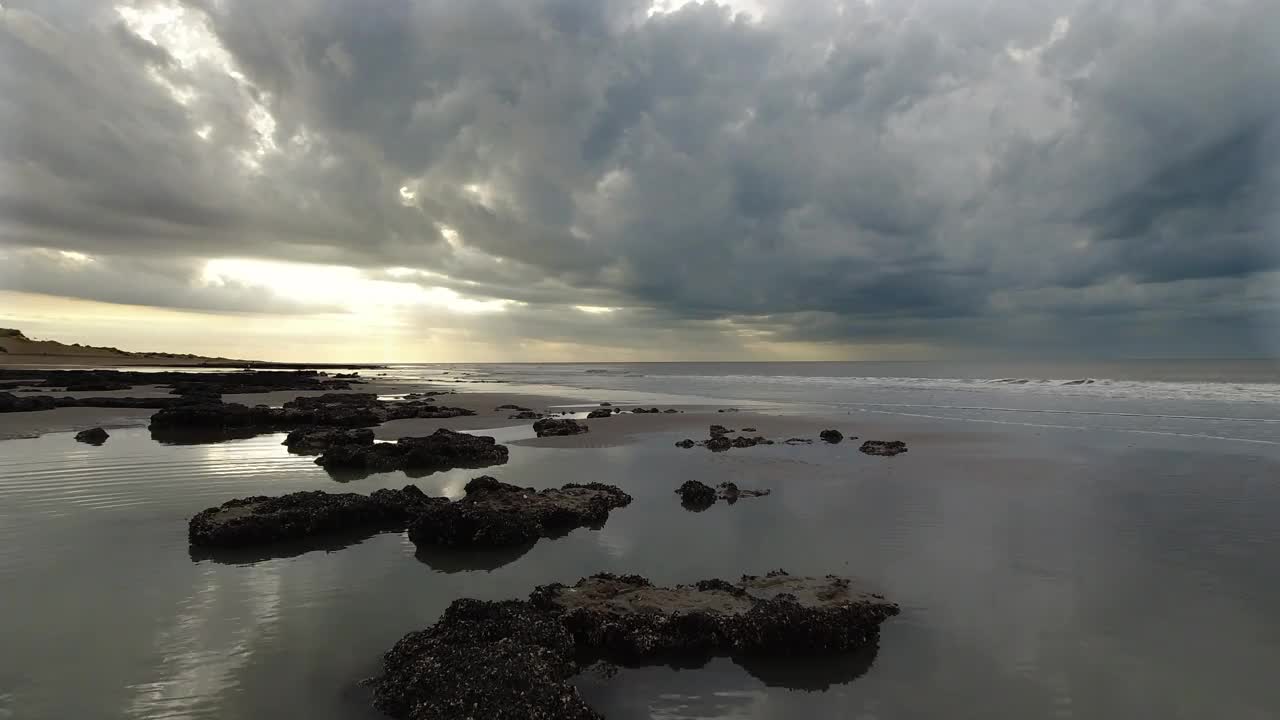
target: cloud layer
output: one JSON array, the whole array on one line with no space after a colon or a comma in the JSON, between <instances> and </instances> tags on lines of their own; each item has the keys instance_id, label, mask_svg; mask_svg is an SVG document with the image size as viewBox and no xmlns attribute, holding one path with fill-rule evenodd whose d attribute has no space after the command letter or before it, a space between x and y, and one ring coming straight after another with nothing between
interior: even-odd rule
<instances>
[{"instance_id":1,"label":"cloud layer","mask_svg":"<svg viewBox=\"0 0 1280 720\"><path fill-rule=\"evenodd\" d=\"M676 340L671 353L710 342L733 354L773 345L876 346L1029 352L1252 354L1276 351L1280 162L1280 6L1266 0L1097 1L813 0L652 7L638 0L165 1L125 3L4 1L0 25L0 287L155 307L293 314L309 307L266 286L210 285L202 269L211 258L254 258L356 268L374 282L414 283L467 300L508 302L494 313L407 312L406 321L424 329L460 326L497 338L551 338L565 346ZM619 308L613 314L575 311L574 306Z\"/></svg>"}]
</instances>

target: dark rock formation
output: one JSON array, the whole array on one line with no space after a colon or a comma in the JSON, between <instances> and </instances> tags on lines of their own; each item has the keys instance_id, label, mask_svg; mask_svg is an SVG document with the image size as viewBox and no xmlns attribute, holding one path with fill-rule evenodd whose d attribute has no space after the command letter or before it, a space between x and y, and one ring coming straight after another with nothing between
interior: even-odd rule
<instances>
[{"instance_id":1,"label":"dark rock formation","mask_svg":"<svg viewBox=\"0 0 1280 720\"><path fill-rule=\"evenodd\" d=\"M717 424L712 424L709 429L709 433L710 437L716 437L731 433L736 431Z\"/></svg>"},{"instance_id":2,"label":"dark rock formation","mask_svg":"<svg viewBox=\"0 0 1280 720\"><path fill-rule=\"evenodd\" d=\"M109 434L102 427L97 427L84 430L76 434L74 439L79 442L95 445L101 445L109 438Z\"/></svg>"},{"instance_id":3,"label":"dark rock formation","mask_svg":"<svg viewBox=\"0 0 1280 720\"><path fill-rule=\"evenodd\" d=\"M91 392L114 391L127 390L132 389L133 385L126 383L98 382L99 381L87 381L68 384L65 388L65 392Z\"/></svg>"},{"instance_id":4,"label":"dark rock formation","mask_svg":"<svg viewBox=\"0 0 1280 720\"><path fill-rule=\"evenodd\" d=\"M403 527L411 516L433 505L449 502L446 498L430 498L415 486L410 485L400 490L381 489L368 496L352 493L331 494L321 491L297 492L275 497L257 496L232 500L199 513L190 520L188 534L191 545L210 547L243 547L361 529Z\"/></svg>"},{"instance_id":5,"label":"dark rock formation","mask_svg":"<svg viewBox=\"0 0 1280 720\"><path fill-rule=\"evenodd\" d=\"M398 470L435 471L456 468L476 468L506 463L508 456L508 448L495 442L494 437L472 435L441 428L430 436L401 438L394 443L378 443L363 445L348 444L332 446L316 459L316 463L330 470L353 470L367 472L386 472Z\"/></svg>"},{"instance_id":6,"label":"dark rock formation","mask_svg":"<svg viewBox=\"0 0 1280 720\"><path fill-rule=\"evenodd\" d=\"M681 412L678 410L673 408L669 408L663 411L666 414L675 414Z\"/></svg>"},{"instance_id":7,"label":"dark rock formation","mask_svg":"<svg viewBox=\"0 0 1280 720\"><path fill-rule=\"evenodd\" d=\"M687 449L694 447L697 443L690 439L685 439L674 444L677 445L675 446Z\"/></svg>"},{"instance_id":8,"label":"dark rock formation","mask_svg":"<svg viewBox=\"0 0 1280 720\"><path fill-rule=\"evenodd\" d=\"M746 448L758 445L771 445L775 443L772 440L759 436L754 437L740 436L734 438L731 442L732 447L737 448Z\"/></svg>"},{"instance_id":9,"label":"dark rock formation","mask_svg":"<svg viewBox=\"0 0 1280 720\"><path fill-rule=\"evenodd\" d=\"M654 407L649 409L641 408L636 408L632 410L632 413L637 414L657 414L661 412L658 408Z\"/></svg>"},{"instance_id":10,"label":"dark rock formation","mask_svg":"<svg viewBox=\"0 0 1280 720\"><path fill-rule=\"evenodd\" d=\"M607 409L592 410L586 415L587 419L609 418L612 414L611 410Z\"/></svg>"},{"instance_id":11,"label":"dark rock formation","mask_svg":"<svg viewBox=\"0 0 1280 720\"><path fill-rule=\"evenodd\" d=\"M744 576L737 584L715 579L671 588L655 587L643 577L600 574L581 579L573 586L554 584L535 588L528 601L487 602L469 599L455 601L433 627L406 635L384 657L384 673L373 681L375 708L404 720L450 720L460 717L598 720L602 717L587 705L568 681L594 658L631 664L701 660L720 654L743 660L771 657L827 656L835 663L847 652L874 646L882 623L900 611L879 595L853 591L847 578L801 578L777 570L763 577Z\"/></svg>"},{"instance_id":12,"label":"dark rock formation","mask_svg":"<svg viewBox=\"0 0 1280 720\"><path fill-rule=\"evenodd\" d=\"M96 397L82 398L62 397L56 399L57 407L86 407L128 409L162 409L176 407L191 402L185 398L169 398L165 397L153 398L118 397Z\"/></svg>"},{"instance_id":13,"label":"dark rock formation","mask_svg":"<svg viewBox=\"0 0 1280 720\"><path fill-rule=\"evenodd\" d=\"M612 508L627 506L632 498L617 487L594 483L586 485L569 484L557 489L536 490L502 483L492 477L484 476L471 480L465 488L466 496L455 502L433 506L420 513L409 526L409 537L416 545L475 546L502 546L517 545L582 526L600 527L606 521Z\"/></svg>"},{"instance_id":14,"label":"dark rock formation","mask_svg":"<svg viewBox=\"0 0 1280 720\"><path fill-rule=\"evenodd\" d=\"M820 439L831 444L836 444L841 442L845 438L839 430L831 429L821 431L820 435Z\"/></svg>"},{"instance_id":15,"label":"dark rock formation","mask_svg":"<svg viewBox=\"0 0 1280 720\"><path fill-rule=\"evenodd\" d=\"M753 427L744 427L743 429L742 427L742 432L757 432L757 429Z\"/></svg>"},{"instance_id":16,"label":"dark rock formation","mask_svg":"<svg viewBox=\"0 0 1280 720\"><path fill-rule=\"evenodd\" d=\"M522 412L532 412L531 408L528 408L513 404L504 404L496 407L495 410L510 410Z\"/></svg>"},{"instance_id":17,"label":"dark rock formation","mask_svg":"<svg viewBox=\"0 0 1280 720\"><path fill-rule=\"evenodd\" d=\"M598 404L601 407L612 407L612 403L608 402L602 402Z\"/></svg>"},{"instance_id":18,"label":"dark rock formation","mask_svg":"<svg viewBox=\"0 0 1280 720\"><path fill-rule=\"evenodd\" d=\"M580 424L572 419L545 418L532 424L537 437L577 435L589 431L588 426Z\"/></svg>"},{"instance_id":19,"label":"dark rock formation","mask_svg":"<svg viewBox=\"0 0 1280 720\"><path fill-rule=\"evenodd\" d=\"M714 452L720 452L729 450L732 446L732 441L727 437L723 435L717 435L705 442L705 447Z\"/></svg>"},{"instance_id":20,"label":"dark rock formation","mask_svg":"<svg viewBox=\"0 0 1280 720\"><path fill-rule=\"evenodd\" d=\"M680 496L682 505L691 508L705 508L715 503L717 496L716 490L705 484L695 480L687 480L675 492Z\"/></svg>"},{"instance_id":21,"label":"dark rock formation","mask_svg":"<svg viewBox=\"0 0 1280 720\"><path fill-rule=\"evenodd\" d=\"M6 392L0 392L0 413L15 412L25 412L51 410L56 407L56 400L52 397L46 395L22 397Z\"/></svg>"},{"instance_id":22,"label":"dark rock formation","mask_svg":"<svg viewBox=\"0 0 1280 720\"><path fill-rule=\"evenodd\" d=\"M375 394L326 394L314 397L300 397L285 403L281 409L261 405L250 407L236 403L202 402L180 405L164 409L151 417L151 428L259 428L264 432L311 426L362 427L377 425L389 420L411 418L448 418L474 414L472 410L442 406L422 401L381 401Z\"/></svg>"},{"instance_id":23,"label":"dark rock formation","mask_svg":"<svg viewBox=\"0 0 1280 720\"><path fill-rule=\"evenodd\" d=\"M894 456L908 451L908 449L903 441L865 441L859 449L862 452L870 455L887 456Z\"/></svg>"},{"instance_id":24,"label":"dark rock formation","mask_svg":"<svg viewBox=\"0 0 1280 720\"><path fill-rule=\"evenodd\" d=\"M785 441L785 444L789 445L812 444L813 440L808 438L793 437Z\"/></svg>"},{"instance_id":25,"label":"dark rock formation","mask_svg":"<svg viewBox=\"0 0 1280 720\"><path fill-rule=\"evenodd\" d=\"M508 419L528 420L532 419L536 420L542 418L542 414L535 411L528 410L526 411L522 411L509 416Z\"/></svg>"},{"instance_id":26,"label":"dark rock formation","mask_svg":"<svg viewBox=\"0 0 1280 720\"><path fill-rule=\"evenodd\" d=\"M288 447L291 452L302 454L322 453L332 447L342 445L368 446L374 443L374 434L372 430L365 428L358 429L326 427L301 427L290 432L282 444Z\"/></svg>"},{"instance_id":27,"label":"dark rock formation","mask_svg":"<svg viewBox=\"0 0 1280 720\"><path fill-rule=\"evenodd\" d=\"M718 413L735 413L740 411L736 408L726 408L717 410Z\"/></svg>"}]
</instances>

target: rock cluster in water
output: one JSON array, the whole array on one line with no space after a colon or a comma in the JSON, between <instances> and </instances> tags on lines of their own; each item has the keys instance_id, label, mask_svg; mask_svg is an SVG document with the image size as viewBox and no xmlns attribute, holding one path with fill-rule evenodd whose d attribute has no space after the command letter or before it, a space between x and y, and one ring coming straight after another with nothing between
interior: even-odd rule
<instances>
[{"instance_id":1,"label":"rock cluster in water","mask_svg":"<svg viewBox=\"0 0 1280 720\"><path fill-rule=\"evenodd\" d=\"M881 623L899 611L881 596L854 591L847 579L797 577L777 570L765 576L743 576L736 584L716 579L667 588L656 587L643 577L597 574L569 586L554 584L536 588L528 600L491 602L468 599L455 601L433 627L406 635L384 657L384 673L372 681L375 707L392 716L406 720L441 720L459 718L537 718L579 720L600 719L569 682L586 658L599 658L628 663L705 659L718 654L741 658L835 654L875 644Z\"/></svg>"},{"instance_id":2,"label":"rock cluster in water","mask_svg":"<svg viewBox=\"0 0 1280 720\"><path fill-rule=\"evenodd\" d=\"M367 428L347 428L320 426L308 426L291 431L282 444L288 447L290 451L300 454L312 454L321 453L335 446L350 445L366 446L374 444L374 432Z\"/></svg>"},{"instance_id":3,"label":"rock cluster in water","mask_svg":"<svg viewBox=\"0 0 1280 720\"><path fill-rule=\"evenodd\" d=\"M366 427L380 424L389 420L412 418L429 418L438 419L474 415L474 410L442 406L423 400L387 401L379 400L376 395L359 393L345 394L332 393L314 397L300 397L285 403L280 409L263 405L251 406L217 401L188 404L164 409L151 417L151 429L261 428L266 431L307 426Z\"/></svg>"},{"instance_id":4,"label":"rock cluster in water","mask_svg":"<svg viewBox=\"0 0 1280 720\"><path fill-rule=\"evenodd\" d=\"M404 437L392 443L348 444L330 446L316 459L316 463L328 469L355 470L370 472L387 472L397 470L441 470L455 468L474 468L502 464L508 460L508 447L497 443L493 437L473 435L440 428L433 434L422 437Z\"/></svg>"},{"instance_id":5,"label":"rock cluster in water","mask_svg":"<svg viewBox=\"0 0 1280 720\"><path fill-rule=\"evenodd\" d=\"M532 424L537 437L564 436L580 434L589 431L589 427L572 419L550 418L544 418Z\"/></svg>"},{"instance_id":6,"label":"rock cluster in water","mask_svg":"<svg viewBox=\"0 0 1280 720\"><path fill-rule=\"evenodd\" d=\"M734 448L746 448L758 445L771 445L775 442L761 436L750 437L746 436L731 438L727 435L736 431L717 424L712 424L709 428L709 437L706 441L696 442L690 439L685 439L677 442L675 446L687 449L697 446L702 446L714 452L722 452Z\"/></svg>"},{"instance_id":7,"label":"rock cluster in water","mask_svg":"<svg viewBox=\"0 0 1280 720\"><path fill-rule=\"evenodd\" d=\"M683 483L675 492L680 496L682 505L687 509L698 511L704 510L712 505L719 499L725 500L730 504L736 503L740 498L765 496L771 493L770 489L758 490L742 490L734 482L722 482L715 488L694 480L690 480Z\"/></svg>"},{"instance_id":8,"label":"rock cluster in water","mask_svg":"<svg viewBox=\"0 0 1280 720\"><path fill-rule=\"evenodd\" d=\"M628 505L633 498L615 486L592 483L584 485L568 484L560 488L537 490L503 483L492 477L484 476L471 480L465 487L465 497L455 502L435 505L418 514L409 526L409 537L416 545L473 546L507 546L531 542L546 536L584 526L598 527L606 521L612 509Z\"/></svg>"}]
</instances>

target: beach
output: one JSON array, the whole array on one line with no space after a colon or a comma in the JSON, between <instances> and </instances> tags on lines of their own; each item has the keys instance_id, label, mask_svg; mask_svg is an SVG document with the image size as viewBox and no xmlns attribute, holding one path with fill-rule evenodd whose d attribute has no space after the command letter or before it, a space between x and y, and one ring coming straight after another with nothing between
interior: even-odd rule
<instances>
[{"instance_id":1,"label":"beach","mask_svg":"<svg viewBox=\"0 0 1280 720\"><path fill-rule=\"evenodd\" d=\"M416 391L453 391L433 403L475 410L475 416L390 420L372 428L380 441L433 433L438 427L491 436L510 449L507 463L480 469L386 472L345 481L281 445L285 432L200 444L158 444L145 428L153 411L90 408L0 414L0 580L7 591L2 633L10 652L0 661L0 717L379 718L361 681L379 673L381 655L406 633L431 625L453 600L524 598L535 585L568 582L595 572L640 573L656 583L735 577L783 567L792 573L846 575L899 605L874 647L836 658L752 662L717 657L697 669L666 664L585 673L574 680L586 701L609 718L1268 717L1280 706L1270 669L1280 660L1272 609L1280 601L1280 576L1268 556L1280 540L1274 407L1258 402L1235 408L1205 395L1184 400L1183 412L1136 413L1113 388L1092 409L1051 414L1028 389L954 402L925 387L912 398L885 397L884 381L839 397L830 378L818 403L779 375L764 381L721 370L730 381L636 377L634 368L557 380L558 366L535 376L479 367L397 367L345 392L372 392L389 399ZM558 487L566 482L615 484L635 498L598 528L583 528L518 547L466 551L417 548L401 530L245 554L204 555L188 547L186 521L195 513L235 497L312 490L367 493L414 483L428 495L459 498L467 481L484 473L521 486ZM601 404L677 410L582 420L590 429L576 436L535 438L530 421L510 420L507 404L580 418ZM673 491L687 479L772 493L697 510L684 509ZM776 443L715 452L676 443L707 440L711 425ZM222 398L267 406L322 392L283 390ZM908 452L881 458L858 451L863 440L904 440ZM89 424L109 425L110 438L100 448L70 437ZM79 394L143 397L168 393L159 387ZM847 438L835 445L817 438L827 428ZM1088 390L1054 401L1070 410ZM1141 399L1162 410L1172 399Z\"/></svg>"}]
</instances>

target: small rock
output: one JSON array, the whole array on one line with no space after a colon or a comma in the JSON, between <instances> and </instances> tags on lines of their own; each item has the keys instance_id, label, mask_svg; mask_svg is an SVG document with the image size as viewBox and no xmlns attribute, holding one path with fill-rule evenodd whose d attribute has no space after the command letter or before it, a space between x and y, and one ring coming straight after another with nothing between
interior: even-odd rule
<instances>
[{"instance_id":1,"label":"small rock","mask_svg":"<svg viewBox=\"0 0 1280 720\"><path fill-rule=\"evenodd\" d=\"M743 429L742 427L742 432L757 432L757 429L753 427L744 427Z\"/></svg>"},{"instance_id":2,"label":"small rock","mask_svg":"<svg viewBox=\"0 0 1280 720\"><path fill-rule=\"evenodd\" d=\"M675 492L680 496L682 505L692 508L705 509L716 502L717 496L716 490L705 484L695 480L687 480Z\"/></svg>"},{"instance_id":3,"label":"small rock","mask_svg":"<svg viewBox=\"0 0 1280 720\"><path fill-rule=\"evenodd\" d=\"M824 441L833 444L840 443L844 438L843 434L840 431L833 429L822 430L819 437Z\"/></svg>"},{"instance_id":4,"label":"small rock","mask_svg":"<svg viewBox=\"0 0 1280 720\"><path fill-rule=\"evenodd\" d=\"M812 444L813 440L808 438L803 438L793 437L785 441L785 444L791 445L808 444Z\"/></svg>"},{"instance_id":5,"label":"small rock","mask_svg":"<svg viewBox=\"0 0 1280 720\"><path fill-rule=\"evenodd\" d=\"M705 446L710 450L716 452L727 451L732 447L732 443L729 438L722 435L718 435L706 441Z\"/></svg>"},{"instance_id":6,"label":"small rock","mask_svg":"<svg viewBox=\"0 0 1280 720\"><path fill-rule=\"evenodd\" d=\"M95 445L101 445L109 438L109 434L101 427L97 427L78 432L74 439L79 442Z\"/></svg>"},{"instance_id":7,"label":"small rock","mask_svg":"<svg viewBox=\"0 0 1280 720\"><path fill-rule=\"evenodd\" d=\"M598 404L601 407L612 407L612 403L608 402L602 402Z\"/></svg>"},{"instance_id":8,"label":"small rock","mask_svg":"<svg viewBox=\"0 0 1280 720\"><path fill-rule=\"evenodd\" d=\"M674 444L677 446L686 449L692 448L696 445L695 441L689 439L685 439Z\"/></svg>"},{"instance_id":9,"label":"small rock","mask_svg":"<svg viewBox=\"0 0 1280 720\"><path fill-rule=\"evenodd\" d=\"M908 451L905 441L865 441L859 449L861 452L872 455L891 457Z\"/></svg>"},{"instance_id":10,"label":"small rock","mask_svg":"<svg viewBox=\"0 0 1280 720\"><path fill-rule=\"evenodd\" d=\"M612 414L610 409L600 409L598 410L594 410L588 413L586 417L588 419L609 418Z\"/></svg>"},{"instance_id":11,"label":"small rock","mask_svg":"<svg viewBox=\"0 0 1280 720\"><path fill-rule=\"evenodd\" d=\"M580 424L572 419L545 418L534 423L533 428L537 437L562 436L581 434L589 431L588 426Z\"/></svg>"},{"instance_id":12,"label":"small rock","mask_svg":"<svg viewBox=\"0 0 1280 720\"><path fill-rule=\"evenodd\" d=\"M716 437L735 432L735 430L729 429L721 425L714 424L709 427L709 433L710 437Z\"/></svg>"}]
</instances>

